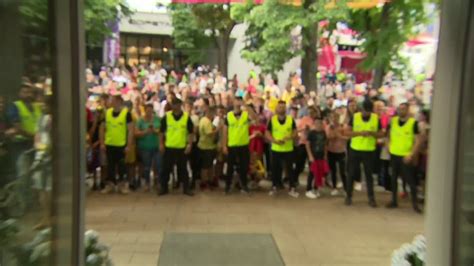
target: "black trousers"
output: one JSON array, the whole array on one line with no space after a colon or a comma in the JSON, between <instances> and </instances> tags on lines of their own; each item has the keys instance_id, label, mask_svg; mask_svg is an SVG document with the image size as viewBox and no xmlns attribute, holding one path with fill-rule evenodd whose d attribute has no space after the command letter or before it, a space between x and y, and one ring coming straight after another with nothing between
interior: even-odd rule
<instances>
[{"instance_id":1,"label":"black trousers","mask_svg":"<svg viewBox=\"0 0 474 266\"><path fill-rule=\"evenodd\" d=\"M396 204L397 202L398 194L397 196L398 190L398 177L402 177L409 184L410 188L412 202L413 206L417 206L417 190L415 176L415 167L411 165L407 164L403 161L403 157L391 154L392 176L391 182L392 198L392 202Z\"/></svg>"},{"instance_id":2,"label":"black trousers","mask_svg":"<svg viewBox=\"0 0 474 266\"><path fill-rule=\"evenodd\" d=\"M163 167L161 181L161 189L164 191L168 191L168 185L170 174L173 170L174 165L178 166L177 167L177 171L178 179L183 185L183 191L189 190L189 177L187 171L187 162L185 152L184 154L185 149L166 148L163 158Z\"/></svg>"},{"instance_id":3,"label":"black trousers","mask_svg":"<svg viewBox=\"0 0 474 266\"><path fill-rule=\"evenodd\" d=\"M233 175L236 166L239 175L241 188L245 190L249 189L248 188L247 183L247 175L249 167L250 159L250 154L248 145L244 146L238 147L229 147L228 150L229 151L227 159L226 188L225 186L226 192L230 190L232 183Z\"/></svg>"},{"instance_id":4,"label":"black trousers","mask_svg":"<svg viewBox=\"0 0 474 266\"><path fill-rule=\"evenodd\" d=\"M125 147L107 146L106 145L107 167L107 182L115 184L117 183L116 177L117 169L119 177L118 180L119 182L125 180L126 169L125 162Z\"/></svg>"},{"instance_id":5,"label":"black trousers","mask_svg":"<svg viewBox=\"0 0 474 266\"><path fill-rule=\"evenodd\" d=\"M298 178L304 170L307 159L306 145L302 144L296 147L295 156L295 164L294 175Z\"/></svg>"},{"instance_id":6,"label":"black trousers","mask_svg":"<svg viewBox=\"0 0 474 266\"><path fill-rule=\"evenodd\" d=\"M388 160L380 160L381 168L380 166L379 181L379 185L382 185L387 191L391 191L391 177L389 171L390 165L390 161Z\"/></svg>"},{"instance_id":7,"label":"black trousers","mask_svg":"<svg viewBox=\"0 0 474 266\"><path fill-rule=\"evenodd\" d=\"M352 198L353 190L353 183L358 171L360 173L360 166L362 162L364 169L367 187L368 196L369 200L375 200L373 181L373 168L375 152L373 151L368 152L364 151L358 151L352 150L351 154L349 158L349 173L347 177L347 188L346 190L348 198Z\"/></svg>"},{"instance_id":8,"label":"black trousers","mask_svg":"<svg viewBox=\"0 0 474 266\"><path fill-rule=\"evenodd\" d=\"M264 147L265 165L266 169L268 174L271 175L271 144L265 142Z\"/></svg>"},{"instance_id":9,"label":"black trousers","mask_svg":"<svg viewBox=\"0 0 474 266\"><path fill-rule=\"evenodd\" d=\"M196 180L200 179L201 163L199 147L198 149L197 144L196 142L195 144L193 144L192 150L188 157L188 158L192 173L192 180L194 184L196 181Z\"/></svg>"},{"instance_id":10,"label":"black trousers","mask_svg":"<svg viewBox=\"0 0 474 266\"><path fill-rule=\"evenodd\" d=\"M331 172L332 181L333 187L335 190L337 187L337 179L338 167L339 169L339 174L341 178L341 180L343 184L344 190L346 190L346 154L344 153L338 153L328 152L328 162Z\"/></svg>"},{"instance_id":11,"label":"black trousers","mask_svg":"<svg viewBox=\"0 0 474 266\"><path fill-rule=\"evenodd\" d=\"M296 188L296 176L293 170L294 152L278 152L272 151L272 175L273 187L280 187L283 185L282 180L283 165L287 170L290 188Z\"/></svg>"},{"instance_id":12,"label":"black trousers","mask_svg":"<svg viewBox=\"0 0 474 266\"><path fill-rule=\"evenodd\" d=\"M355 171L353 179L357 182L361 182L361 172L360 165L357 165ZM354 151L350 146L350 142L349 140L347 148L348 154L348 158L351 158L351 156ZM351 167L349 163L347 165L347 173L350 173L350 167Z\"/></svg>"}]
</instances>

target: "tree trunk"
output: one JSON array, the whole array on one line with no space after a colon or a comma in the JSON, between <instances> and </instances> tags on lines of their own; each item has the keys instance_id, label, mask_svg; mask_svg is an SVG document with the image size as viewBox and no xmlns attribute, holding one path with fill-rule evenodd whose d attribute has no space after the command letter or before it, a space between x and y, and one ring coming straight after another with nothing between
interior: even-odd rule
<instances>
[{"instance_id":1,"label":"tree trunk","mask_svg":"<svg viewBox=\"0 0 474 266\"><path fill-rule=\"evenodd\" d=\"M303 84L306 88L307 91L317 91L318 87L316 74L317 72L317 64L318 56L317 52L318 34L318 23L314 23L313 27L307 28L303 28L302 31L303 36L305 45L303 46L304 54L301 61L302 79Z\"/></svg>"},{"instance_id":2,"label":"tree trunk","mask_svg":"<svg viewBox=\"0 0 474 266\"><path fill-rule=\"evenodd\" d=\"M385 74L386 74L386 68L387 70L390 64L390 60L389 62L379 64L374 70L374 74L373 79L372 88L377 89L377 90L382 86ZM390 13L391 5L390 3L385 3L382 10L382 20L381 20L379 29L381 29L386 26L386 25L389 21L389 17ZM378 52L379 54L379 49L375 49L375 54L376 56ZM379 43L379 45L384 45L380 43Z\"/></svg>"},{"instance_id":3,"label":"tree trunk","mask_svg":"<svg viewBox=\"0 0 474 266\"><path fill-rule=\"evenodd\" d=\"M227 36L218 36L218 47L217 45L218 51L218 64L219 70L225 78L226 76L227 78L228 70L228 41L229 37Z\"/></svg>"},{"instance_id":4,"label":"tree trunk","mask_svg":"<svg viewBox=\"0 0 474 266\"><path fill-rule=\"evenodd\" d=\"M377 67L374 71L373 81L372 84L372 88L378 90L383 84L384 77L386 73L385 69L382 67Z\"/></svg>"},{"instance_id":5,"label":"tree trunk","mask_svg":"<svg viewBox=\"0 0 474 266\"><path fill-rule=\"evenodd\" d=\"M219 69L222 74L223 77L229 78L228 75L228 52L230 39L230 35L235 25L235 23L231 25L226 29L227 30L221 32L217 37L216 35L216 45L218 49L218 65Z\"/></svg>"}]
</instances>

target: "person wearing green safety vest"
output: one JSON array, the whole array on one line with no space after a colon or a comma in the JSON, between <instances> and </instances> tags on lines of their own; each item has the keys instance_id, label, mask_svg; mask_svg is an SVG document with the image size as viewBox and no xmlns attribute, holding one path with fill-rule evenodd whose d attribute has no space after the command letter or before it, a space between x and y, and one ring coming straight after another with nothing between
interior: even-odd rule
<instances>
[{"instance_id":1,"label":"person wearing green safety vest","mask_svg":"<svg viewBox=\"0 0 474 266\"><path fill-rule=\"evenodd\" d=\"M119 95L112 96L111 106L113 106L105 111L105 116L101 122L99 134L101 149L105 151L108 169L107 174L107 181L105 186L101 193L103 194L107 194L115 190L116 185L121 193L124 194L129 194L129 185L127 181L125 181L126 168L125 163L125 153L133 147L134 137L134 127L130 111L124 106L123 98ZM116 171L118 168L118 181L116 178Z\"/></svg>"},{"instance_id":2,"label":"person wearing green safety vest","mask_svg":"<svg viewBox=\"0 0 474 266\"><path fill-rule=\"evenodd\" d=\"M276 113L271 119L267 125L266 138L271 142L272 188L269 194L271 197L277 194L277 188L282 186L282 176L283 166L286 167L288 175L290 187L289 195L296 198L300 195L296 191L296 176L293 171L294 153L294 141L297 136L296 124L293 118L286 114L286 101L279 101L277 106Z\"/></svg>"},{"instance_id":3,"label":"person wearing green safety vest","mask_svg":"<svg viewBox=\"0 0 474 266\"><path fill-rule=\"evenodd\" d=\"M418 124L416 120L409 116L409 107L407 103L403 103L399 105L398 112L398 116L395 116L391 119L388 130L389 142L389 150L391 158L392 174L391 186L392 190L392 201L387 206L387 208L397 208L398 177L400 176L409 184L410 188L412 202L412 206L415 212L421 213L421 210L418 205L417 200L417 190L415 178L415 165L414 158L417 158L417 154L420 146Z\"/></svg>"},{"instance_id":4,"label":"person wearing green safety vest","mask_svg":"<svg viewBox=\"0 0 474 266\"><path fill-rule=\"evenodd\" d=\"M369 206L375 208L377 205L375 200L373 180L373 167L376 151L377 138L381 138L384 134L381 129L381 124L377 115L378 114L373 113L373 103L368 99L366 99L363 104L362 112L355 113L349 124L346 135L351 137L351 144L350 144L352 151L349 158L349 173L347 177L347 186L346 191L347 195L344 203L348 206L352 204L353 182L361 163L363 163L369 200Z\"/></svg>"},{"instance_id":5,"label":"person wearing green safety vest","mask_svg":"<svg viewBox=\"0 0 474 266\"><path fill-rule=\"evenodd\" d=\"M11 123L12 127L9 131L9 135L11 142L12 160L16 161L16 166L15 177L21 177L25 175L33 162L33 157L34 153L26 153L33 148L34 140L37 130L37 126L42 115L42 109L40 104L35 102L36 97L36 93L35 89L31 83L26 81L22 83L19 93L19 99L9 106L7 113L7 120Z\"/></svg>"},{"instance_id":6,"label":"person wearing green safety vest","mask_svg":"<svg viewBox=\"0 0 474 266\"><path fill-rule=\"evenodd\" d=\"M161 178L161 188L159 192L159 196L163 196L169 193L168 183L170 175L175 165L177 166L177 172L179 181L183 184L183 193L188 196L192 196L195 195L191 192L189 184L189 178L187 170L187 155L189 155L192 149L193 141L194 126L188 113L183 112L182 107L182 101L175 97L171 102L171 111L166 112L165 117L162 119L160 129L160 151L163 155L163 168Z\"/></svg>"},{"instance_id":7,"label":"person wearing green safety vest","mask_svg":"<svg viewBox=\"0 0 474 266\"><path fill-rule=\"evenodd\" d=\"M250 193L247 184L247 175L250 161L249 142L250 142L249 129L250 122L257 120L256 115L252 108L247 107L243 108L243 101L241 97L235 97L233 101L233 110L227 114L223 131L223 153L228 156L227 167L225 193L229 194L231 190L232 180L234 171L234 167L237 167L240 179L241 192L245 194Z\"/></svg>"},{"instance_id":8,"label":"person wearing green safety vest","mask_svg":"<svg viewBox=\"0 0 474 266\"><path fill-rule=\"evenodd\" d=\"M11 115L10 118L13 124L16 133L14 138L16 142L27 142L31 148L34 137L36 133L38 121L42 115L42 112L40 104L34 102L35 98L35 93L34 89L31 84L27 83L23 83L19 95L19 100L14 102L12 107L15 111L14 110L15 115ZM10 111L10 115L14 112Z\"/></svg>"}]
</instances>

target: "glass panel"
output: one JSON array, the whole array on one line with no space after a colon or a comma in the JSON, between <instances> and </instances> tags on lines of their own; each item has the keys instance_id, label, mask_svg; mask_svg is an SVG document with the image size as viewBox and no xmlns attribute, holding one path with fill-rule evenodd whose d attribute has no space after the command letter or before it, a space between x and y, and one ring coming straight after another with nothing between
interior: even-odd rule
<instances>
[{"instance_id":1,"label":"glass panel","mask_svg":"<svg viewBox=\"0 0 474 266\"><path fill-rule=\"evenodd\" d=\"M152 40L152 45L151 43L152 48L157 49L161 49L162 47L160 38L157 37L153 37Z\"/></svg>"},{"instance_id":2,"label":"glass panel","mask_svg":"<svg viewBox=\"0 0 474 266\"><path fill-rule=\"evenodd\" d=\"M2 82L0 90L0 265L51 265L51 203L52 179L52 145L51 134L53 117L51 112L52 82L51 73L52 65L51 40L53 25L49 24L49 0L26 0L22 1L2 1L0 12L0 31L4 32L6 26L8 29L7 38L2 40L1 58L6 58L9 64L0 64L0 78Z\"/></svg>"},{"instance_id":3,"label":"glass panel","mask_svg":"<svg viewBox=\"0 0 474 266\"><path fill-rule=\"evenodd\" d=\"M455 243L456 248L455 253L455 257L456 265L474 265L474 170L474 142L472 141L474 138L474 93L472 89L474 85L474 77L472 74L474 70L474 35L473 31L474 27L474 4L471 4L470 33L466 47L466 64L464 70L463 99L462 107L461 126L459 145L460 166L458 172L458 179L459 177L456 199L456 205L457 212L456 216Z\"/></svg>"}]
</instances>

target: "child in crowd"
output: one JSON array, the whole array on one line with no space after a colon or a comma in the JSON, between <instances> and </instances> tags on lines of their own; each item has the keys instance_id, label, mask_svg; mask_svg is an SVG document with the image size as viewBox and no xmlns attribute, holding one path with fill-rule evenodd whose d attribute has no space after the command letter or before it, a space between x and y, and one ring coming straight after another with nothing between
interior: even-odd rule
<instances>
[{"instance_id":1,"label":"child in crowd","mask_svg":"<svg viewBox=\"0 0 474 266\"><path fill-rule=\"evenodd\" d=\"M316 118L313 125L310 128L307 139L306 148L310 164L310 168L311 172L308 176L306 197L313 199L319 198L320 194L317 188L324 184L324 177L328 174L327 155L327 137L323 126L323 122L321 118Z\"/></svg>"},{"instance_id":2,"label":"child in crowd","mask_svg":"<svg viewBox=\"0 0 474 266\"><path fill-rule=\"evenodd\" d=\"M265 140L264 137L266 127L264 119L259 119L261 120L253 121L249 128L250 138L250 142L249 146L251 162L250 163L250 175L254 184L257 183L265 177L265 170L263 167L263 156Z\"/></svg>"}]
</instances>

